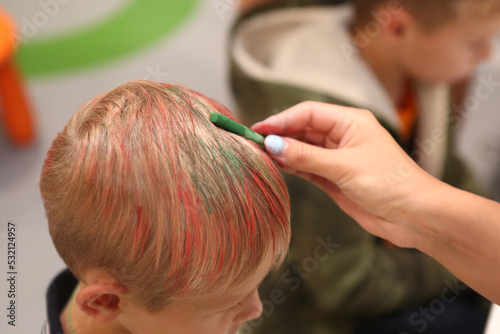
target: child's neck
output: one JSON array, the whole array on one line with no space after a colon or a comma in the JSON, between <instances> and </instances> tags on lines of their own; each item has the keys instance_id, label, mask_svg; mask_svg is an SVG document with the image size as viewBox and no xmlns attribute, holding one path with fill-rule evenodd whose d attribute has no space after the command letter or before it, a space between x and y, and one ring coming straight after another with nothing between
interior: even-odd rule
<instances>
[{"instance_id":1,"label":"child's neck","mask_svg":"<svg viewBox=\"0 0 500 334\"><path fill-rule=\"evenodd\" d=\"M403 70L393 52L390 48L383 44L379 38L375 37L371 41L366 47L360 49L362 55L375 73L380 82L388 94L395 107L399 107L403 101L406 93L407 84L410 79L408 75Z\"/></svg>"}]
</instances>

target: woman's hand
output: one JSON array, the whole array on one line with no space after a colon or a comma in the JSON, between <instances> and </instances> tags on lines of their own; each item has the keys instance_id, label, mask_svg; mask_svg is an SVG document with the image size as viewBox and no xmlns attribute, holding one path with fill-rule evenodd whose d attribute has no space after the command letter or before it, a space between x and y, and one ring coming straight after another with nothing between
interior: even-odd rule
<instances>
[{"instance_id":1,"label":"woman's hand","mask_svg":"<svg viewBox=\"0 0 500 334\"><path fill-rule=\"evenodd\" d=\"M266 140L266 147L269 153L281 166L285 171L302 177L316 184L332 197L342 209L356 220L369 232L383 238L387 239L401 247L413 247L415 242L411 224L405 214L407 207L413 207L414 195L432 183L439 185L438 181L427 175L400 147L369 111L312 102L307 102L298 105L253 126L253 130L268 136Z\"/></svg>"},{"instance_id":2,"label":"woman's hand","mask_svg":"<svg viewBox=\"0 0 500 334\"><path fill-rule=\"evenodd\" d=\"M402 247L416 248L436 259L464 282L494 302L500 303L500 289L497 284L500 273L500 205L495 202L449 186L427 174L412 161L368 111L354 109L318 103L306 102L255 125L254 130L266 135L266 147L272 157L285 169L314 182L330 195L340 207L355 219L369 232ZM270 134L288 137L283 139Z\"/></svg>"}]
</instances>

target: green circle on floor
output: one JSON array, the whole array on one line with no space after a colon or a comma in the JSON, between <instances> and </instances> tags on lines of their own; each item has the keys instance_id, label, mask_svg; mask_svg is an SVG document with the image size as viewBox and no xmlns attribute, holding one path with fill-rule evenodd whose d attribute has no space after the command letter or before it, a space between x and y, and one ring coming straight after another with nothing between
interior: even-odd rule
<instances>
[{"instance_id":1,"label":"green circle on floor","mask_svg":"<svg viewBox=\"0 0 500 334\"><path fill-rule=\"evenodd\" d=\"M133 0L114 15L104 21L73 33L45 40L22 40L17 59L25 75L32 76L41 76L85 68L103 63L126 55L144 48L159 40L176 29L186 20L196 7L198 0Z\"/></svg>"}]
</instances>

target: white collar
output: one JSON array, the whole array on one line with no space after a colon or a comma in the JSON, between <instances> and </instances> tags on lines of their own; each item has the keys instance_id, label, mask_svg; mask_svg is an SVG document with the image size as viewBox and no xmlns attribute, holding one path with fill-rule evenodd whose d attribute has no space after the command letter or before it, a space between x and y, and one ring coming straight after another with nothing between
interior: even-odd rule
<instances>
[{"instance_id":1,"label":"white collar","mask_svg":"<svg viewBox=\"0 0 500 334\"><path fill-rule=\"evenodd\" d=\"M373 71L356 49L348 28L353 16L353 9L349 4L340 6L281 9L258 15L242 23L235 33L232 54L237 66L254 79L300 87L316 91L361 108L366 108L394 129L399 130L402 125L394 105ZM417 135L417 146L422 146L418 161L425 170L436 177L441 177L446 156L447 140L446 134L449 106L449 91L447 85L433 85L417 84L417 93L419 104L419 131ZM439 140L435 139L439 131Z\"/></svg>"}]
</instances>

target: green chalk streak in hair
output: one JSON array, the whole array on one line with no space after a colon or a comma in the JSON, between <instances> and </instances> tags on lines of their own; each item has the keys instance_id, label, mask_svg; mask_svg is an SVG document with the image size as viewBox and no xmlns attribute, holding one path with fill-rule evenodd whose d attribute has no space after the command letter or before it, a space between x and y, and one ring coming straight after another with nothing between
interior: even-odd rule
<instances>
[{"instance_id":1,"label":"green chalk streak in hair","mask_svg":"<svg viewBox=\"0 0 500 334\"><path fill-rule=\"evenodd\" d=\"M200 138L200 141L207 154L210 158L211 155L213 160L214 156L213 158L213 153L211 154L208 150L203 140L203 139Z\"/></svg>"},{"instance_id":2,"label":"green chalk streak in hair","mask_svg":"<svg viewBox=\"0 0 500 334\"><path fill-rule=\"evenodd\" d=\"M219 178L223 183L225 187L227 187L225 179L222 175L220 171L220 165L219 167L216 163L216 159L212 149L209 150L202 139L200 137L200 141L210 159L213 169ZM230 175L229 172L228 175Z\"/></svg>"},{"instance_id":3,"label":"green chalk streak in hair","mask_svg":"<svg viewBox=\"0 0 500 334\"><path fill-rule=\"evenodd\" d=\"M233 161L240 172L239 174L240 178L241 185L242 184L244 184L244 179L241 171L243 170L244 164L238 159L234 153L234 150L230 149L230 155Z\"/></svg>"},{"instance_id":4,"label":"green chalk streak in hair","mask_svg":"<svg viewBox=\"0 0 500 334\"><path fill-rule=\"evenodd\" d=\"M215 124L215 125L228 131L239 135L258 144L259 145L264 146L264 140L265 138L261 135L240 124L221 114L217 113L210 113L210 121Z\"/></svg>"},{"instance_id":5,"label":"green chalk streak in hair","mask_svg":"<svg viewBox=\"0 0 500 334\"><path fill-rule=\"evenodd\" d=\"M217 139L216 140L216 141L219 147L219 151L228 159L232 162L231 164L235 168L231 168L237 173L237 175L241 182L243 182L243 174L239 163L238 160L232 151L232 149L229 145L227 148L231 151L232 154L228 153ZM224 165L224 170L225 168L226 173L229 177L234 178L233 172L232 174L229 169L228 166Z\"/></svg>"},{"instance_id":6,"label":"green chalk streak in hair","mask_svg":"<svg viewBox=\"0 0 500 334\"><path fill-rule=\"evenodd\" d=\"M192 174L191 176L194 181L196 185L201 191L204 198L205 204L208 210L209 215L210 214L212 213L210 207L209 202L204 189L203 188L203 187L199 181L195 174Z\"/></svg>"},{"instance_id":7,"label":"green chalk streak in hair","mask_svg":"<svg viewBox=\"0 0 500 334\"><path fill-rule=\"evenodd\" d=\"M241 170L238 161L233 154L228 153L222 146L219 146L221 151L225 157L231 160L233 166L234 171L237 171L238 175L241 175ZM230 147L229 149L231 150Z\"/></svg>"}]
</instances>

